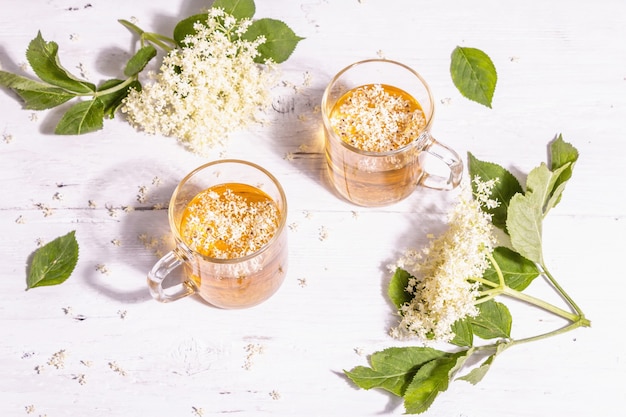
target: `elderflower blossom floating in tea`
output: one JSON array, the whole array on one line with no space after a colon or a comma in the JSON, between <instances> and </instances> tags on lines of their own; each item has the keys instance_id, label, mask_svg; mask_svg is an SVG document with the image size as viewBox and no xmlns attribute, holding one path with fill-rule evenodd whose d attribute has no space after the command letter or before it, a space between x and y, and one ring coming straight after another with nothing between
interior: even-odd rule
<instances>
[{"instance_id":1,"label":"elderflower blossom floating in tea","mask_svg":"<svg viewBox=\"0 0 626 417\"><path fill-rule=\"evenodd\" d=\"M255 57L259 55L258 47L266 41L262 35L252 42L241 38L251 23L250 19L237 20L220 8L213 8L209 10L207 22L194 24L195 34L185 37L186 46L169 52L165 57L158 73L148 73L155 82L143 86L142 91L132 90L124 102L122 112L126 113L130 124L149 133L175 137L192 152L201 153L223 141L232 132L247 126L252 122L260 122L260 111L270 104L270 89L276 82L276 67L270 60L263 65L254 62Z\"/></svg>"},{"instance_id":2,"label":"elderflower blossom floating in tea","mask_svg":"<svg viewBox=\"0 0 626 417\"><path fill-rule=\"evenodd\" d=\"M489 198L495 181L483 182L475 177L477 192L473 199L471 186L466 182L462 185L459 200L449 214L448 221L448 229L440 236L431 240L429 244L420 251L412 249L406 251L393 268L402 268L411 275L406 291L413 296L410 302L405 303L400 309L401 321L391 332L392 336L397 338L416 336L425 341L450 341L454 336L451 327L456 321L468 317L475 317L478 313L475 302L479 292L479 285L475 280L481 277L489 265L488 255L492 252L496 242L491 221L491 215L482 210L480 206L489 207L497 206L498 202Z\"/></svg>"}]
</instances>

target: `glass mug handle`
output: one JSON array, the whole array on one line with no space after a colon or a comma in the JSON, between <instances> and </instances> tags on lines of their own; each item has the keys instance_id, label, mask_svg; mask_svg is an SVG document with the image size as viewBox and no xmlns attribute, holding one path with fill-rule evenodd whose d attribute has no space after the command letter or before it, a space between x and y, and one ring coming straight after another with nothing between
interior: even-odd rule
<instances>
[{"instance_id":1,"label":"glass mug handle","mask_svg":"<svg viewBox=\"0 0 626 417\"><path fill-rule=\"evenodd\" d=\"M185 280L178 284L175 291L166 293L162 285L165 278L173 271L182 265L185 261L184 256L174 249L162 257L154 266L148 274L148 287L153 298L161 302L171 302L195 293L197 289L193 282Z\"/></svg>"},{"instance_id":2,"label":"glass mug handle","mask_svg":"<svg viewBox=\"0 0 626 417\"><path fill-rule=\"evenodd\" d=\"M446 165L449 170L449 176L432 174L424 170L424 174L419 184L428 188L442 190L449 190L453 189L459 185L463 174L463 164L461 159L455 151L431 137L429 143L424 150L429 155L438 159Z\"/></svg>"}]
</instances>

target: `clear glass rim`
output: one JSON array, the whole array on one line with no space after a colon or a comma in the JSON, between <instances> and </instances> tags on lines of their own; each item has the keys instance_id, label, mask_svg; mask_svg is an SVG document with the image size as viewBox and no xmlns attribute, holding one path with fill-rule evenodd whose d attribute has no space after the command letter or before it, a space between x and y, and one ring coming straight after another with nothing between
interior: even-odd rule
<instances>
[{"instance_id":1,"label":"clear glass rim","mask_svg":"<svg viewBox=\"0 0 626 417\"><path fill-rule=\"evenodd\" d=\"M400 154L415 146L423 146L431 141L430 130L435 111L435 103L429 86L422 76L410 67L402 63L393 60L383 59L367 59L350 64L338 72L330 81L324 91L321 102L322 115L323 123L328 135L332 136L333 140L352 152L365 156L374 157L388 157ZM386 63L398 66L406 70L416 77L421 83L426 91L431 108L430 113L427 118L426 126L414 140L402 147L391 151L381 152L366 151L349 144L339 138L332 127L326 109L331 90L341 76L352 68L371 63Z\"/></svg>"}]
</instances>

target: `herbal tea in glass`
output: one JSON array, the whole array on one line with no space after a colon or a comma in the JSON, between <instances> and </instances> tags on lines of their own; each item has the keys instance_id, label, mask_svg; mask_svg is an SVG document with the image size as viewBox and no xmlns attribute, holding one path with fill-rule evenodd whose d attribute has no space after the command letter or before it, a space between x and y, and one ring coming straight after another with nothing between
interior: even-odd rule
<instances>
[{"instance_id":1,"label":"herbal tea in glass","mask_svg":"<svg viewBox=\"0 0 626 417\"><path fill-rule=\"evenodd\" d=\"M337 74L329 84L322 99L322 112L325 134L325 150L330 181L339 194L353 203L364 206L382 206L398 202L412 193L418 185L439 189L450 189L456 187L460 181L462 173L462 163L456 152L437 141L429 134L433 116L433 101L429 88L418 74L403 64L386 60L368 60L353 64ZM445 164L447 176L439 176L426 171L422 161L429 155Z\"/></svg>"},{"instance_id":2,"label":"herbal tea in glass","mask_svg":"<svg viewBox=\"0 0 626 417\"><path fill-rule=\"evenodd\" d=\"M185 178L175 191L169 208L170 222L178 247L156 264L148 277L153 296L160 301L170 301L195 292L212 305L223 308L241 308L253 306L267 299L278 290L284 280L287 264L287 234L284 229L286 218L286 200L281 187L272 175L258 166L243 161L225 160L200 167ZM186 278L183 282L182 289L172 294L166 294L161 283L169 272L179 265L183 265Z\"/></svg>"}]
</instances>

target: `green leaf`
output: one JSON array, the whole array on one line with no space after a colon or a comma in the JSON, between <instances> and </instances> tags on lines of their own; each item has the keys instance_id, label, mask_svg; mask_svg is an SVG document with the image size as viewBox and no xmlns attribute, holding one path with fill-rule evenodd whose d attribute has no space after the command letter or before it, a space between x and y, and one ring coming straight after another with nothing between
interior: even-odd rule
<instances>
[{"instance_id":1,"label":"green leaf","mask_svg":"<svg viewBox=\"0 0 626 417\"><path fill-rule=\"evenodd\" d=\"M276 63L281 63L288 59L294 50L299 41L303 40L304 38L297 36L292 29L283 22L279 20L267 18L255 20L242 37L244 39L250 41L254 41L260 36L264 36L266 41L258 47L259 56L255 57L255 62L260 63L265 63L268 59Z\"/></svg>"},{"instance_id":2,"label":"green leaf","mask_svg":"<svg viewBox=\"0 0 626 417\"><path fill-rule=\"evenodd\" d=\"M388 295L393 304L399 309L406 303L410 302L412 300L413 296L406 291L409 279L413 276L406 271L398 267L391 279L388 289Z\"/></svg>"},{"instance_id":3,"label":"green leaf","mask_svg":"<svg viewBox=\"0 0 626 417\"><path fill-rule=\"evenodd\" d=\"M573 168L578 159L579 154L576 148L563 140L562 135L559 135L556 140L551 143L549 148L550 152L550 157L551 171L556 171L567 165L569 166L562 171L556 181L548 203L549 208L556 206L560 201L566 183L571 177L573 173Z\"/></svg>"},{"instance_id":4,"label":"green leaf","mask_svg":"<svg viewBox=\"0 0 626 417\"><path fill-rule=\"evenodd\" d=\"M471 354L472 349L453 354L449 354L444 357L430 361L420 368L406 390L404 396L404 405L407 413L412 414L425 412L432 404L439 393L444 392L448 387L455 373L463 364Z\"/></svg>"},{"instance_id":5,"label":"green leaf","mask_svg":"<svg viewBox=\"0 0 626 417\"><path fill-rule=\"evenodd\" d=\"M468 151L468 166L469 174L471 179L478 177L484 182L494 179L498 180L491 193L492 198L496 199L501 203L498 207L491 209L484 209L492 215L492 223L499 228L506 231L506 222L510 199L517 193L523 194L523 190L518 180L507 170L498 164L482 161L478 159ZM475 193L476 187L472 181L472 187Z\"/></svg>"},{"instance_id":6,"label":"green leaf","mask_svg":"<svg viewBox=\"0 0 626 417\"><path fill-rule=\"evenodd\" d=\"M104 110L104 104L98 97L92 100L80 102L72 106L63 116L57 125L55 131L56 134L67 135L77 135L92 132L103 128Z\"/></svg>"},{"instance_id":7,"label":"green leaf","mask_svg":"<svg viewBox=\"0 0 626 417\"><path fill-rule=\"evenodd\" d=\"M404 395L405 390L420 367L433 360L444 357L449 354L445 352L426 347L392 347L375 353L371 355L370 360L371 367L358 366L349 371L343 371L356 385L363 389L380 388L388 391L398 396Z\"/></svg>"},{"instance_id":8,"label":"green leaf","mask_svg":"<svg viewBox=\"0 0 626 417\"><path fill-rule=\"evenodd\" d=\"M227 13L238 19L243 19L247 18L250 19L254 16L256 9L255 4L253 0L215 0L211 8L221 8Z\"/></svg>"},{"instance_id":9,"label":"green leaf","mask_svg":"<svg viewBox=\"0 0 626 417\"><path fill-rule=\"evenodd\" d=\"M178 22L174 29L173 34L173 38L178 46L182 47L186 46L185 39L188 35L194 35L197 31L193 28L194 24L198 22L206 25L208 17L208 13L202 13L200 14L192 15Z\"/></svg>"},{"instance_id":10,"label":"green leaf","mask_svg":"<svg viewBox=\"0 0 626 417\"><path fill-rule=\"evenodd\" d=\"M490 300L477 305L479 312L478 316L471 318L472 327L475 335L485 340L496 338L509 338L512 324L512 317L507 307L503 304L492 300Z\"/></svg>"},{"instance_id":11,"label":"green leaf","mask_svg":"<svg viewBox=\"0 0 626 417\"><path fill-rule=\"evenodd\" d=\"M523 291L539 275L539 271L535 263L525 258L518 253L506 247L501 247L494 248L493 256L501 271L506 285L511 288L518 291ZM495 283L499 283L499 279L496 271L493 265L490 265L488 269L484 272L483 278Z\"/></svg>"},{"instance_id":12,"label":"green leaf","mask_svg":"<svg viewBox=\"0 0 626 417\"><path fill-rule=\"evenodd\" d=\"M33 110L42 110L55 107L77 96L65 90L54 86L4 71L0 71L0 85L4 86L13 90L17 93L24 102L26 109Z\"/></svg>"},{"instance_id":13,"label":"green leaf","mask_svg":"<svg viewBox=\"0 0 626 417\"><path fill-rule=\"evenodd\" d=\"M542 223L543 219L562 191L562 186L559 191L554 188L561 174L570 167L570 163L563 165L554 172L550 171L544 162L528 174L525 195L517 194L512 198L508 212L507 225L513 248L523 256L533 262L543 264L542 231Z\"/></svg>"},{"instance_id":14,"label":"green leaf","mask_svg":"<svg viewBox=\"0 0 626 417\"><path fill-rule=\"evenodd\" d=\"M157 55L157 51L155 47L151 45L147 45L139 49L129 60L124 70L124 74L128 77L134 76L141 72L149 62L149 61Z\"/></svg>"},{"instance_id":15,"label":"green leaf","mask_svg":"<svg viewBox=\"0 0 626 417\"><path fill-rule=\"evenodd\" d=\"M34 253L27 278L27 290L35 287L57 285L62 283L68 279L72 273L78 261L79 248L75 235L75 230L63 236L59 237L40 248Z\"/></svg>"},{"instance_id":16,"label":"green leaf","mask_svg":"<svg viewBox=\"0 0 626 417\"><path fill-rule=\"evenodd\" d=\"M463 380L475 385L481 381L489 370L493 362L497 356L509 346L509 343L499 343L496 348L496 352L488 357L481 365L476 368L472 369L467 375L457 378L459 380Z\"/></svg>"},{"instance_id":17,"label":"green leaf","mask_svg":"<svg viewBox=\"0 0 626 417\"><path fill-rule=\"evenodd\" d=\"M101 95L99 94L98 97L102 102L104 107L103 116L110 119L114 118L115 113L119 107L123 104L123 100L129 93L131 89L141 90L141 85L139 81L135 80L130 83L127 87ZM111 79L104 82L99 86L98 91L99 93L108 89L112 89L124 82L123 80L115 79Z\"/></svg>"},{"instance_id":18,"label":"green leaf","mask_svg":"<svg viewBox=\"0 0 626 417\"><path fill-rule=\"evenodd\" d=\"M479 103L491 108L494 93L497 81L497 73L494 64L487 54L477 48L461 47L457 46L453 51L451 57L450 73L454 84L461 94L468 99Z\"/></svg>"},{"instance_id":19,"label":"green leaf","mask_svg":"<svg viewBox=\"0 0 626 417\"><path fill-rule=\"evenodd\" d=\"M452 326L452 330L455 336L449 343L459 346L465 346L469 347L473 345L473 330L470 322L468 318L463 318L465 319L457 320Z\"/></svg>"},{"instance_id":20,"label":"green leaf","mask_svg":"<svg viewBox=\"0 0 626 417\"><path fill-rule=\"evenodd\" d=\"M32 40L29 45L26 54L27 59L33 70L41 80L58 87L77 93L88 94L95 91L95 85L74 76L62 67L58 58L58 45L54 42L46 42L39 31L37 37Z\"/></svg>"}]
</instances>

